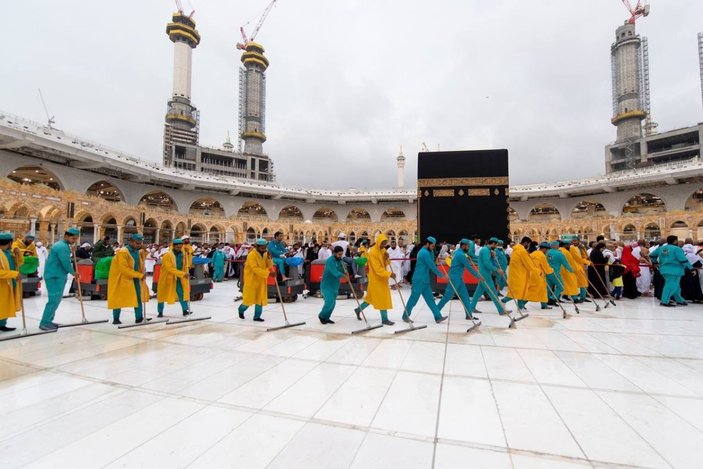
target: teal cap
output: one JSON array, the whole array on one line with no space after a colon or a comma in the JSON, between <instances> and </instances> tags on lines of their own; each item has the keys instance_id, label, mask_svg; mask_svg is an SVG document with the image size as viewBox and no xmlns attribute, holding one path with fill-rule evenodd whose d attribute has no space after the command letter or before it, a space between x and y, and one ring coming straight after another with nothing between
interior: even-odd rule
<instances>
[{"instance_id":1,"label":"teal cap","mask_svg":"<svg viewBox=\"0 0 703 469\"><path fill-rule=\"evenodd\" d=\"M27 233L26 235L25 233L25 239L35 239L35 235L31 233Z\"/></svg>"},{"instance_id":2,"label":"teal cap","mask_svg":"<svg viewBox=\"0 0 703 469\"><path fill-rule=\"evenodd\" d=\"M471 241L465 238L462 238L459 244L462 245L468 245L472 242Z\"/></svg>"},{"instance_id":3,"label":"teal cap","mask_svg":"<svg viewBox=\"0 0 703 469\"><path fill-rule=\"evenodd\" d=\"M550 249L551 247L550 243L546 242L541 242L539 245L540 248Z\"/></svg>"},{"instance_id":4,"label":"teal cap","mask_svg":"<svg viewBox=\"0 0 703 469\"><path fill-rule=\"evenodd\" d=\"M557 240L551 242L551 246L558 246L556 247L560 246L560 242Z\"/></svg>"},{"instance_id":5,"label":"teal cap","mask_svg":"<svg viewBox=\"0 0 703 469\"><path fill-rule=\"evenodd\" d=\"M432 244L436 244L437 243L436 239L432 236L428 236L426 239L426 241Z\"/></svg>"},{"instance_id":6,"label":"teal cap","mask_svg":"<svg viewBox=\"0 0 703 469\"><path fill-rule=\"evenodd\" d=\"M8 232L4 232L0 233L0 241L4 241L13 240L13 236L12 233Z\"/></svg>"},{"instance_id":7,"label":"teal cap","mask_svg":"<svg viewBox=\"0 0 703 469\"><path fill-rule=\"evenodd\" d=\"M261 246L267 245L268 244L266 240L264 239L257 239L256 244L256 245Z\"/></svg>"},{"instance_id":8,"label":"teal cap","mask_svg":"<svg viewBox=\"0 0 703 469\"><path fill-rule=\"evenodd\" d=\"M138 241L143 241L143 235L139 233L133 233L130 237L131 240Z\"/></svg>"},{"instance_id":9,"label":"teal cap","mask_svg":"<svg viewBox=\"0 0 703 469\"><path fill-rule=\"evenodd\" d=\"M66 233L73 236L80 236L80 231L79 229L75 227L70 227L72 228L68 228L65 233Z\"/></svg>"},{"instance_id":10,"label":"teal cap","mask_svg":"<svg viewBox=\"0 0 703 469\"><path fill-rule=\"evenodd\" d=\"M490 242L499 243L502 241L496 237L491 237L489 240Z\"/></svg>"},{"instance_id":11,"label":"teal cap","mask_svg":"<svg viewBox=\"0 0 703 469\"><path fill-rule=\"evenodd\" d=\"M183 244L183 240L181 238L177 238L172 241L172 243L175 245L181 245Z\"/></svg>"},{"instance_id":12,"label":"teal cap","mask_svg":"<svg viewBox=\"0 0 703 469\"><path fill-rule=\"evenodd\" d=\"M504 244L503 240L499 240L498 239L497 244L503 246L501 245L505 245Z\"/></svg>"}]
</instances>

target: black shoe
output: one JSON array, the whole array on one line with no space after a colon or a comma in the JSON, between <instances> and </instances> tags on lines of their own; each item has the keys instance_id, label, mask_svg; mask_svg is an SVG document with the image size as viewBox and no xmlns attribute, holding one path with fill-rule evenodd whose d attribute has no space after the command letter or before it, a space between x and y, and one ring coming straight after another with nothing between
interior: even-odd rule
<instances>
[{"instance_id":1,"label":"black shoe","mask_svg":"<svg viewBox=\"0 0 703 469\"><path fill-rule=\"evenodd\" d=\"M472 320L476 319L472 316L468 315L464 317L466 318L464 319L468 320Z\"/></svg>"},{"instance_id":2,"label":"black shoe","mask_svg":"<svg viewBox=\"0 0 703 469\"><path fill-rule=\"evenodd\" d=\"M482 312L476 309L475 308L472 312L473 315L478 314L483 314Z\"/></svg>"},{"instance_id":3,"label":"black shoe","mask_svg":"<svg viewBox=\"0 0 703 469\"><path fill-rule=\"evenodd\" d=\"M660 303L660 306L667 307L675 307L675 305L670 303Z\"/></svg>"},{"instance_id":4,"label":"black shoe","mask_svg":"<svg viewBox=\"0 0 703 469\"><path fill-rule=\"evenodd\" d=\"M326 324L334 324L336 323L332 320L331 319L327 319L326 322Z\"/></svg>"},{"instance_id":5,"label":"black shoe","mask_svg":"<svg viewBox=\"0 0 703 469\"><path fill-rule=\"evenodd\" d=\"M0 326L0 331L5 332L13 331L17 329L13 327L3 326L1 328Z\"/></svg>"},{"instance_id":6,"label":"black shoe","mask_svg":"<svg viewBox=\"0 0 703 469\"><path fill-rule=\"evenodd\" d=\"M362 319L361 315L361 311L358 307L354 309L354 313L356 314L357 320L361 321Z\"/></svg>"},{"instance_id":7,"label":"black shoe","mask_svg":"<svg viewBox=\"0 0 703 469\"><path fill-rule=\"evenodd\" d=\"M113 319L112 325L118 325L123 323L118 319Z\"/></svg>"},{"instance_id":8,"label":"black shoe","mask_svg":"<svg viewBox=\"0 0 703 469\"><path fill-rule=\"evenodd\" d=\"M677 302L676 304L680 306L688 306L688 303L686 302Z\"/></svg>"},{"instance_id":9,"label":"black shoe","mask_svg":"<svg viewBox=\"0 0 703 469\"><path fill-rule=\"evenodd\" d=\"M557 302L554 300L549 300L547 303L548 306L558 306Z\"/></svg>"},{"instance_id":10,"label":"black shoe","mask_svg":"<svg viewBox=\"0 0 703 469\"><path fill-rule=\"evenodd\" d=\"M193 314L192 311L188 310L184 311L183 312L183 316L186 317Z\"/></svg>"},{"instance_id":11,"label":"black shoe","mask_svg":"<svg viewBox=\"0 0 703 469\"><path fill-rule=\"evenodd\" d=\"M40 324L39 329L43 331L53 331L58 329L58 327L51 323L48 325L44 325Z\"/></svg>"},{"instance_id":12,"label":"black shoe","mask_svg":"<svg viewBox=\"0 0 703 469\"><path fill-rule=\"evenodd\" d=\"M264 322L264 319L262 318L254 318L253 321L260 322Z\"/></svg>"},{"instance_id":13,"label":"black shoe","mask_svg":"<svg viewBox=\"0 0 703 469\"><path fill-rule=\"evenodd\" d=\"M393 326L395 324L394 322L389 320L386 320L381 323L384 325L389 326Z\"/></svg>"},{"instance_id":14,"label":"black shoe","mask_svg":"<svg viewBox=\"0 0 703 469\"><path fill-rule=\"evenodd\" d=\"M240 311L238 313L240 319L245 319L244 312Z\"/></svg>"},{"instance_id":15,"label":"black shoe","mask_svg":"<svg viewBox=\"0 0 703 469\"><path fill-rule=\"evenodd\" d=\"M163 316L162 312L161 314L160 312L157 316L158 318L162 318Z\"/></svg>"},{"instance_id":16,"label":"black shoe","mask_svg":"<svg viewBox=\"0 0 703 469\"><path fill-rule=\"evenodd\" d=\"M591 303L592 301L586 298L584 300L583 298L580 302L584 303L583 302Z\"/></svg>"},{"instance_id":17,"label":"black shoe","mask_svg":"<svg viewBox=\"0 0 703 469\"><path fill-rule=\"evenodd\" d=\"M552 308L552 307L548 305L546 306L542 306L541 309L544 310L551 310Z\"/></svg>"},{"instance_id":18,"label":"black shoe","mask_svg":"<svg viewBox=\"0 0 703 469\"><path fill-rule=\"evenodd\" d=\"M146 319L146 323L147 322L152 320L152 318L138 318L140 319L136 319L135 322L136 323L138 324L144 322Z\"/></svg>"},{"instance_id":19,"label":"black shoe","mask_svg":"<svg viewBox=\"0 0 703 469\"><path fill-rule=\"evenodd\" d=\"M448 319L448 316L441 316L440 318L434 320L438 324Z\"/></svg>"}]
</instances>

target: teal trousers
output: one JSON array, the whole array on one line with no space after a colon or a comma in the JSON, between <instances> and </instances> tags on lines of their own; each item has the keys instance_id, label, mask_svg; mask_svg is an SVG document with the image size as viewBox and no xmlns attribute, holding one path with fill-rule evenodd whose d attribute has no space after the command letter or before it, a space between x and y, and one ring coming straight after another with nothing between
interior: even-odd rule
<instances>
[{"instance_id":1,"label":"teal trousers","mask_svg":"<svg viewBox=\"0 0 703 469\"><path fill-rule=\"evenodd\" d=\"M62 299L67 280L66 276L58 278L45 278L44 282L46 286L48 295L48 300L45 306L40 324L40 326L49 326L54 320L56 311L58 308Z\"/></svg>"}]
</instances>

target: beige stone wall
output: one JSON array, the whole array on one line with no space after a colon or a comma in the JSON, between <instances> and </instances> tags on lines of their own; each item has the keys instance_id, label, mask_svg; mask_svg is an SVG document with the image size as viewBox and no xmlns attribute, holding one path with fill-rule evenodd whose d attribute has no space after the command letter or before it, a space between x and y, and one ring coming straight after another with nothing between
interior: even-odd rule
<instances>
[{"instance_id":1,"label":"beige stone wall","mask_svg":"<svg viewBox=\"0 0 703 469\"><path fill-rule=\"evenodd\" d=\"M57 191L42 185L21 185L9 180L0 180L0 230L14 232L17 236L30 231L34 223L38 239L45 243L52 243L60 237L67 226L79 226L82 232L81 241L94 242L107 234L113 238L123 239L126 234L135 231L142 232L148 240L167 242L188 232L197 240L203 242L243 242L249 237L271 237L278 230L285 232L288 242L305 239L334 240L341 231L350 237L373 236L378 232L415 237L416 221L401 220L390 220L374 223L369 220L358 220L351 222L324 222L304 223L302 219L284 219L274 220L264 217L241 216L229 217L195 214L186 215L144 206L135 206L120 202L110 202L101 198L70 191Z\"/></svg>"}]
</instances>

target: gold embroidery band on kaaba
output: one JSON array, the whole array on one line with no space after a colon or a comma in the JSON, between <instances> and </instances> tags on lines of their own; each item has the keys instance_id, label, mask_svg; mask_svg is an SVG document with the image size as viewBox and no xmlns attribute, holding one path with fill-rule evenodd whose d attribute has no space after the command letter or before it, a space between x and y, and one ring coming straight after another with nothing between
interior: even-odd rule
<instances>
[{"instance_id":1,"label":"gold embroidery band on kaaba","mask_svg":"<svg viewBox=\"0 0 703 469\"><path fill-rule=\"evenodd\" d=\"M440 178L418 179L418 188L441 187L472 186L507 186L509 182L507 177L468 177L466 178Z\"/></svg>"}]
</instances>

